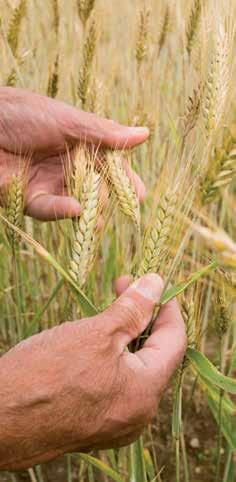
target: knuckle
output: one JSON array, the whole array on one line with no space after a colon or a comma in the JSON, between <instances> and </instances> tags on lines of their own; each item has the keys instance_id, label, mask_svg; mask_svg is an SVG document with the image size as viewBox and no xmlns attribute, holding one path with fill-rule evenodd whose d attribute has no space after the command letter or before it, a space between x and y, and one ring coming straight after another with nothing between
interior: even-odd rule
<instances>
[{"instance_id":1,"label":"knuckle","mask_svg":"<svg viewBox=\"0 0 236 482\"><path fill-rule=\"evenodd\" d=\"M128 333L132 336L137 337L139 334L141 330L143 320L145 317L145 313L143 308L140 304L136 304L131 300L127 298L123 298L125 299L120 303L120 312L119 316L122 317L121 321L123 322L124 330L129 332Z\"/></svg>"}]
</instances>

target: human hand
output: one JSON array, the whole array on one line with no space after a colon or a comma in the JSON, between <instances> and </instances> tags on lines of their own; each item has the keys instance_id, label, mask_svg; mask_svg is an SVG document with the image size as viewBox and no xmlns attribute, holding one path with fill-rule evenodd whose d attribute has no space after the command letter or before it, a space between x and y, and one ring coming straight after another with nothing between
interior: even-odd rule
<instances>
[{"instance_id":1,"label":"human hand","mask_svg":"<svg viewBox=\"0 0 236 482\"><path fill-rule=\"evenodd\" d=\"M150 274L130 285L116 301L100 315L72 323L68 322L51 329L22 342L0 359L0 376L1 380L0 395L0 470L16 470L31 467L68 452L85 451L115 447L126 445L137 438L156 413L157 405L170 378L183 358L186 346L185 326L175 299L162 307L153 327L152 333L145 343L142 349L134 354L126 351L127 345L144 331L150 321L155 304L159 301L164 284L158 275ZM127 281L123 280L119 283L118 292L123 291L127 286Z\"/></svg>"},{"instance_id":2,"label":"human hand","mask_svg":"<svg viewBox=\"0 0 236 482\"><path fill-rule=\"evenodd\" d=\"M93 114L81 111L66 104L26 90L7 87L0 87L0 105L1 109L0 128L0 193L5 191L12 175L25 163L27 158L30 158L29 170L25 196L25 208L27 214L41 220L51 220L78 216L80 212L80 204L73 198L68 196L62 156L80 142L85 142L101 148L113 148L120 149L133 147L145 141L149 135L148 128L126 127L110 120L100 118ZM135 185L138 196L142 200L145 195L145 189L143 183L136 174L131 172L127 163L127 169Z\"/></svg>"}]
</instances>

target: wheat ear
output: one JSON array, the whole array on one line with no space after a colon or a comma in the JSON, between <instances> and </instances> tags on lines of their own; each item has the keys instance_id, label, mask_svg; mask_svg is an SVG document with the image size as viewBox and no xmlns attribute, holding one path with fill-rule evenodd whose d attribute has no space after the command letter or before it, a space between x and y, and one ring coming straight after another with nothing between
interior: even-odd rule
<instances>
[{"instance_id":1,"label":"wheat ear","mask_svg":"<svg viewBox=\"0 0 236 482\"><path fill-rule=\"evenodd\" d=\"M166 41L167 34L168 32L170 21L170 14L168 5L167 4L162 22L161 28L158 41L158 55L159 55Z\"/></svg>"},{"instance_id":2,"label":"wheat ear","mask_svg":"<svg viewBox=\"0 0 236 482\"><path fill-rule=\"evenodd\" d=\"M82 208L82 213L79 219L74 221L73 226L73 242L69 272L81 288L85 285L93 265L96 249L96 229L98 220L99 208L100 175L94 169L94 165L87 166L86 173L82 187L78 187L79 182L75 181L76 189L81 190L80 201Z\"/></svg>"},{"instance_id":3,"label":"wheat ear","mask_svg":"<svg viewBox=\"0 0 236 482\"><path fill-rule=\"evenodd\" d=\"M186 32L187 45L186 46L188 54L191 55L191 53L194 41L195 40L199 25L201 16L201 0L194 0L193 3L189 17Z\"/></svg>"},{"instance_id":4,"label":"wheat ear","mask_svg":"<svg viewBox=\"0 0 236 482\"><path fill-rule=\"evenodd\" d=\"M10 223L19 228L22 228L23 221L24 203L24 191L23 176L20 172L20 174L15 174L12 178L8 190L6 204L6 216ZM9 226L7 229L7 236L12 249L16 249L15 248L19 242L20 238L18 234L12 229Z\"/></svg>"},{"instance_id":5,"label":"wheat ear","mask_svg":"<svg viewBox=\"0 0 236 482\"><path fill-rule=\"evenodd\" d=\"M230 308L230 304L226 299L225 291L223 288L222 292L218 292L216 298L215 322L215 326L217 335L218 335L219 339L222 339L227 332L232 320L232 314Z\"/></svg>"},{"instance_id":6,"label":"wheat ear","mask_svg":"<svg viewBox=\"0 0 236 482\"><path fill-rule=\"evenodd\" d=\"M58 37L59 25L60 20L59 7L58 0L52 0L53 14L53 22L55 33L56 33L56 37Z\"/></svg>"},{"instance_id":7,"label":"wheat ear","mask_svg":"<svg viewBox=\"0 0 236 482\"><path fill-rule=\"evenodd\" d=\"M27 0L21 0L18 6L16 6L13 12L12 17L10 20L7 37L8 42L14 56L17 57L18 49L19 37L21 25L23 19L26 14L27 2Z\"/></svg>"},{"instance_id":8,"label":"wheat ear","mask_svg":"<svg viewBox=\"0 0 236 482\"><path fill-rule=\"evenodd\" d=\"M201 101L201 86L199 85L193 91L192 95L188 97L188 99L187 103L183 117L183 140L185 140L189 133L193 130L196 125L197 121L199 117Z\"/></svg>"},{"instance_id":9,"label":"wheat ear","mask_svg":"<svg viewBox=\"0 0 236 482\"><path fill-rule=\"evenodd\" d=\"M236 175L236 142L228 129L225 129L224 135L223 144L221 148L215 148L213 155L210 161L209 166L201 187L202 193L202 200L203 204L206 204L215 201L220 194L222 190L228 186Z\"/></svg>"},{"instance_id":10,"label":"wheat ear","mask_svg":"<svg viewBox=\"0 0 236 482\"><path fill-rule=\"evenodd\" d=\"M147 55L148 41L149 23L150 15L150 11L145 5L139 13L137 38L135 50L135 54L138 67L140 67L141 64L146 57Z\"/></svg>"},{"instance_id":11,"label":"wheat ear","mask_svg":"<svg viewBox=\"0 0 236 482\"><path fill-rule=\"evenodd\" d=\"M81 101L83 109L85 107L87 99L90 84L91 74L91 70L95 53L97 36L96 24L94 20L90 24L83 46L82 61L79 73L78 88L78 95Z\"/></svg>"},{"instance_id":12,"label":"wheat ear","mask_svg":"<svg viewBox=\"0 0 236 482\"><path fill-rule=\"evenodd\" d=\"M199 335L197 331L196 321L195 306L194 302L192 299L188 300L187 298L184 298L181 307L182 305L182 313L185 324L187 337L187 341L188 347L195 348L197 348L199 340ZM186 368L189 364L189 360L185 356L184 358L182 368Z\"/></svg>"},{"instance_id":13,"label":"wheat ear","mask_svg":"<svg viewBox=\"0 0 236 482\"><path fill-rule=\"evenodd\" d=\"M229 45L228 38L224 30L223 26L220 26L215 45L215 49L211 60L207 79L204 90L204 95L202 105L202 110L203 124L207 138L209 138L212 132L217 129L224 114L225 102L227 96L230 76L229 55Z\"/></svg>"},{"instance_id":14,"label":"wheat ear","mask_svg":"<svg viewBox=\"0 0 236 482\"><path fill-rule=\"evenodd\" d=\"M80 19L84 27L85 27L90 16L94 8L95 4L95 0L77 0L77 4L78 12Z\"/></svg>"},{"instance_id":15,"label":"wheat ear","mask_svg":"<svg viewBox=\"0 0 236 482\"><path fill-rule=\"evenodd\" d=\"M169 191L161 196L154 222L147 230L144 239L142 251L142 260L137 274L140 276L150 272L158 272L168 250L169 240L173 226L173 221L176 210L177 194Z\"/></svg>"},{"instance_id":16,"label":"wheat ear","mask_svg":"<svg viewBox=\"0 0 236 482\"><path fill-rule=\"evenodd\" d=\"M47 92L47 95L50 97L54 98L56 97L58 92L59 74L59 54L57 54L57 56L53 65L53 67L49 77Z\"/></svg>"},{"instance_id":17,"label":"wheat ear","mask_svg":"<svg viewBox=\"0 0 236 482\"><path fill-rule=\"evenodd\" d=\"M108 176L110 181L120 209L124 215L131 219L139 228L140 225L140 210L139 203L135 189L124 168L123 162L122 158L120 154L115 152L110 152L107 154L107 158Z\"/></svg>"}]
</instances>

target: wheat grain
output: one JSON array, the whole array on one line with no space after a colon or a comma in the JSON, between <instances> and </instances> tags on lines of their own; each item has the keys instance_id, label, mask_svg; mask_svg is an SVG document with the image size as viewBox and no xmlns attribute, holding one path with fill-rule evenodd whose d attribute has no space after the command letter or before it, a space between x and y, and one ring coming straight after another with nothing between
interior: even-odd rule
<instances>
[{"instance_id":1,"label":"wheat grain","mask_svg":"<svg viewBox=\"0 0 236 482\"><path fill-rule=\"evenodd\" d=\"M107 155L108 176L111 183L120 208L123 214L129 218L139 227L140 223L140 210L139 203L135 189L124 168L123 162L122 158L120 154L115 152L109 152Z\"/></svg>"}]
</instances>

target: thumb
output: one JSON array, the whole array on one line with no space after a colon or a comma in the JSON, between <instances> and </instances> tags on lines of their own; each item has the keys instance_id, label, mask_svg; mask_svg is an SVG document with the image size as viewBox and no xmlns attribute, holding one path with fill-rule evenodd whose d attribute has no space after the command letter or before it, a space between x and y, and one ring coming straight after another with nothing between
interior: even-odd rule
<instances>
[{"instance_id":1,"label":"thumb","mask_svg":"<svg viewBox=\"0 0 236 482\"><path fill-rule=\"evenodd\" d=\"M44 221L49 221L75 217L81 215L81 208L79 203L73 197L65 196L61 196L53 195L45 193L39 193L36 197L36 194L30 201L26 207L26 214L39 220Z\"/></svg>"},{"instance_id":2,"label":"thumb","mask_svg":"<svg viewBox=\"0 0 236 482\"><path fill-rule=\"evenodd\" d=\"M102 321L106 323L107 328L112 336L117 342L119 346L119 350L122 352L127 345L133 340L137 338L145 329L151 320L155 305L159 302L163 288L163 282L159 275L153 274L149 274L132 283L127 290L107 309L100 315Z\"/></svg>"}]
</instances>

